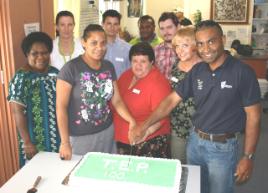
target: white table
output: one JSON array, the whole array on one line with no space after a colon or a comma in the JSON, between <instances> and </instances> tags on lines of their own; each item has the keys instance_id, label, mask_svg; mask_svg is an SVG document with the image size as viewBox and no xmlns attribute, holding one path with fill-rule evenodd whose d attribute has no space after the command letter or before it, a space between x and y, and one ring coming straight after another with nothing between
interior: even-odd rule
<instances>
[{"instance_id":1,"label":"white table","mask_svg":"<svg viewBox=\"0 0 268 193\"><path fill-rule=\"evenodd\" d=\"M65 177L75 165L82 156L73 155L72 160L68 161L64 161L59 159L59 155L56 153L44 152L40 152L35 156L8 181L0 188L0 193L26 193L28 189L32 186L37 176L42 176L42 179L40 183L37 188L39 193L74 193L69 187L61 184L62 181ZM191 166L187 165L186 167L189 169L188 174L188 178L186 190L186 193L200 193L200 170L199 166Z\"/></svg>"}]
</instances>

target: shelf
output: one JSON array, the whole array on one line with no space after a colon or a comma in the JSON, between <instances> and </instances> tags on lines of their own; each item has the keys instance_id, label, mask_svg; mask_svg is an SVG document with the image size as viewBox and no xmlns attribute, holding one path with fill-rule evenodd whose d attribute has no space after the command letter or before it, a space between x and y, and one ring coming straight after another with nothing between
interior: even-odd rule
<instances>
[{"instance_id":1,"label":"shelf","mask_svg":"<svg viewBox=\"0 0 268 193\"><path fill-rule=\"evenodd\" d=\"M268 3L254 3L254 5L259 6L268 6Z\"/></svg>"},{"instance_id":2,"label":"shelf","mask_svg":"<svg viewBox=\"0 0 268 193\"><path fill-rule=\"evenodd\" d=\"M266 49L264 48L251 48L254 50L258 50L262 51Z\"/></svg>"},{"instance_id":3,"label":"shelf","mask_svg":"<svg viewBox=\"0 0 268 193\"><path fill-rule=\"evenodd\" d=\"M267 36L268 34L268 33L260 33L252 32L252 35L259 35L257 36L262 35L263 35Z\"/></svg>"},{"instance_id":4,"label":"shelf","mask_svg":"<svg viewBox=\"0 0 268 193\"><path fill-rule=\"evenodd\" d=\"M253 21L268 21L268 18L253 18Z\"/></svg>"}]
</instances>

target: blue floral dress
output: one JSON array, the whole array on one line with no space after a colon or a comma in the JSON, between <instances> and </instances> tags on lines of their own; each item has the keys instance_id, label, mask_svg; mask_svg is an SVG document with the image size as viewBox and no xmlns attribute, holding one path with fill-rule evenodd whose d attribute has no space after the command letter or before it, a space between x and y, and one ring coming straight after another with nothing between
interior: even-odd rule
<instances>
[{"instance_id":1,"label":"blue floral dress","mask_svg":"<svg viewBox=\"0 0 268 193\"><path fill-rule=\"evenodd\" d=\"M57 69L50 66L47 73L40 73L28 71L22 69L18 70L13 78L9 84L9 92L8 101L17 103L25 107L25 113L27 120L27 125L29 134L32 142L36 147L38 151L58 152L60 141L57 125L56 118L56 77L58 73ZM20 166L24 165L26 160L26 156L24 150L24 145L23 141L18 134L19 142L19 152Z\"/></svg>"},{"instance_id":2,"label":"blue floral dress","mask_svg":"<svg viewBox=\"0 0 268 193\"><path fill-rule=\"evenodd\" d=\"M171 125L172 133L175 133L177 137L182 138L187 138L189 135L189 129L193 127L192 126L191 118L194 112L195 112L195 108L193 98L190 98L176 106L171 113ZM175 64L172 68L170 81L173 89L184 79L187 73L183 71L178 70L177 65L179 64Z\"/></svg>"}]
</instances>

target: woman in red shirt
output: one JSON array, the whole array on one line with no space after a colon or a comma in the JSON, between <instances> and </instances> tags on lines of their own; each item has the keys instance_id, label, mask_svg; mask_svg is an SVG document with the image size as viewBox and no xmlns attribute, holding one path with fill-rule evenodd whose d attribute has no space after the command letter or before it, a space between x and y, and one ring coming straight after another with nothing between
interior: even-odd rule
<instances>
[{"instance_id":1,"label":"woman in red shirt","mask_svg":"<svg viewBox=\"0 0 268 193\"><path fill-rule=\"evenodd\" d=\"M168 81L153 64L155 60L154 52L151 46L147 43L139 43L131 47L129 54L129 58L131 62L131 68L124 73L122 75L118 81L119 91L123 100L137 123L139 124L146 120L158 105L171 91L171 89ZM141 156L155 157L166 158L170 158L170 127L169 118L167 117L154 125L145 132L145 137L141 140L136 142L136 144L130 144L128 137L129 133L129 124L115 112L114 114L115 138L117 145L117 150L119 154L129 154Z\"/></svg>"}]
</instances>

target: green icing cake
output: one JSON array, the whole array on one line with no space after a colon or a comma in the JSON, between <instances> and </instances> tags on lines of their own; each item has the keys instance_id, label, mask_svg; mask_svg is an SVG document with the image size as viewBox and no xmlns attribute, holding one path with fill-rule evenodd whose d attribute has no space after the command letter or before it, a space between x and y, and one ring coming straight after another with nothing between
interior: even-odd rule
<instances>
[{"instance_id":1,"label":"green icing cake","mask_svg":"<svg viewBox=\"0 0 268 193\"><path fill-rule=\"evenodd\" d=\"M179 160L164 159L156 158L149 158L134 156L118 155L102 153L96 153L92 152L85 155L81 162L74 171L73 176L78 177L76 178L91 179L105 181L128 182L141 184L145 185L162 187L169 188L173 188L179 184L181 167Z\"/></svg>"}]
</instances>

